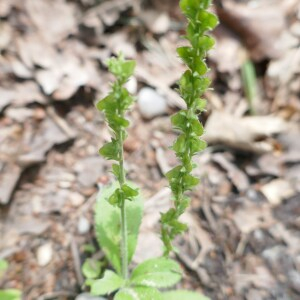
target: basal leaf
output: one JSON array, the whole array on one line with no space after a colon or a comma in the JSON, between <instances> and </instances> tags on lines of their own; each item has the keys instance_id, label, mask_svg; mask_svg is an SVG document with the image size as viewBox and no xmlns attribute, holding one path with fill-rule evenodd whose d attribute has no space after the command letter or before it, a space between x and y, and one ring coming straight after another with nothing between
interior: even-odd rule
<instances>
[{"instance_id":1,"label":"basal leaf","mask_svg":"<svg viewBox=\"0 0 300 300\"><path fill-rule=\"evenodd\" d=\"M211 300L205 296L194 292L182 290L178 290L176 291L172 291L163 293L163 300Z\"/></svg>"},{"instance_id":2,"label":"basal leaf","mask_svg":"<svg viewBox=\"0 0 300 300\"><path fill-rule=\"evenodd\" d=\"M0 290L0 299L3 300L21 300L21 291L14 289L6 289L4 290Z\"/></svg>"},{"instance_id":3,"label":"basal leaf","mask_svg":"<svg viewBox=\"0 0 300 300\"><path fill-rule=\"evenodd\" d=\"M114 298L114 300L162 300L162 295L159 291L154 288L146 287L135 287L133 288L127 288L123 289L116 294Z\"/></svg>"},{"instance_id":4,"label":"basal leaf","mask_svg":"<svg viewBox=\"0 0 300 300\"><path fill-rule=\"evenodd\" d=\"M100 296L108 294L110 294L123 286L125 283L124 279L112 271L108 270L106 270L104 274L103 278L94 281L91 285L91 294L96 296Z\"/></svg>"},{"instance_id":5,"label":"basal leaf","mask_svg":"<svg viewBox=\"0 0 300 300\"><path fill-rule=\"evenodd\" d=\"M0 259L0 275L1 277L1 273L7 270L9 265L8 266L8 262L6 260L2 259Z\"/></svg>"},{"instance_id":6,"label":"basal leaf","mask_svg":"<svg viewBox=\"0 0 300 300\"><path fill-rule=\"evenodd\" d=\"M89 279L94 279L99 277L101 272L101 268L102 266L101 262L93 259L86 259L83 265L82 266L82 272L85 277Z\"/></svg>"},{"instance_id":7,"label":"basal leaf","mask_svg":"<svg viewBox=\"0 0 300 300\"><path fill-rule=\"evenodd\" d=\"M179 282L182 276L181 274L182 272L180 266L174 261L170 259L164 258L153 258L155 259L150 259L144 262L139 265L133 270L130 282L135 285L152 287L161 288L169 287L174 285Z\"/></svg>"},{"instance_id":8,"label":"basal leaf","mask_svg":"<svg viewBox=\"0 0 300 300\"><path fill-rule=\"evenodd\" d=\"M108 199L116 188L118 188L118 184L116 183L112 185L104 188L100 191L96 206L95 220L96 226L96 236L100 246L115 269L120 275L121 271L120 248L121 237L120 228L121 225L120 220L120 209L109 204ZM128 234L128 258L130 262L135 251L138 233L141 221L143 209L143 203L141 197L137 197L132 201L126 203L126 210ZM129 183L129 186L134 189L136 188L133 184Z\"/></svg>"}]
</instances>

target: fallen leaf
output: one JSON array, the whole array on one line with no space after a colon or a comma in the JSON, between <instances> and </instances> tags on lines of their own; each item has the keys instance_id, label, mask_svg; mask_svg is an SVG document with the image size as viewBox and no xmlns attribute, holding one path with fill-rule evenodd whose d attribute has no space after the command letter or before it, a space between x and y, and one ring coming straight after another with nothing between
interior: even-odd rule
<instances>
[{"instance_id":1,"label":"fallen leaf","mask_svg":"<svg viewBox=\"0 0 300 300\"><path fill-rule=\"evenodd\" d=\"M282 203L283 200L293 196L294 194L295 196L295 191L289 181L282 179L276 179L264 185L260 188L261 191L269 202L270 202L272 206L276 206Z\"/></svg>"},{"instance_id":2,"label":"fallen leaf","mask_svg":"<svg viewBox=\"0 0 300 300\"><path fill-rule=\"evenodd\" d=\"M39 33L45 40L52 44L56 44L71 34L75 33L77 24L76 20L74 7L72 4L62 0L46 0L42 1L38 0L25 0L25 7L27 12Z\"/></svg>"},{"instance_id":3,"label":"fallen leaf","mask_svg":"<svg viewBox=\"0 0 300 300\"><path fill-rule=\"evenodd\" d=\"M213 111L206 124L206 131L203 138L209 143L213 144L220 143L235 148L248 151L260 153L269 152L274 150L274 146L267 138L275 134L286 131L288 127L287 123L281 118L273 116L253 116L238 118L224 112L217 111Z\"/></svg>"},{"instance_id":4,"label":"fallen leaf","mask_svg":"<svg viewBox=\"0 0 300 300\"><path fill-rule=\"evenodd\" d=\"M239 229L242 233L247 234L258 228L267 228L274 224L274 220L272 214L271 208L267 205L259 205L251 204L239 209L234 212L233 219L235 223Z\"/></svg>"},{"instance_id":5,"label":"fallen leaf","mask_svg":"<svg viewBox=\"0 0 300 300\"><path fill-rule=\"evenodd\" d=\"M227 159L225 155L223 155L220 153L212 155L212 160L218 164L224 169L227 171L226 173L236 187L237 187L240 192L244 192L245 190L249 188L250 183L248 178L245 173L238 168L234 163Z\"/></svg>"}]
</instances>

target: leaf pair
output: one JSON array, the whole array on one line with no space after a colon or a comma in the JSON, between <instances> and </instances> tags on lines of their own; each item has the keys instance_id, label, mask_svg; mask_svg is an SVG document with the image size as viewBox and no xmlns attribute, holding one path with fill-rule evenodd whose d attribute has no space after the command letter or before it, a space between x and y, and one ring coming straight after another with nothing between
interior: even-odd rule
<instances>
[{"instance_id":1,"label":"leaf pair","mask_svg":"<svg viewBox=\"0 0 300 300\"><path fill-rule=\"evenodd\" d=\"M96 237L100 245L110 262L117 272L119 274L121 274L121 260L120 253L121 231L120 233L121 222L120 209L116 206L112 206L108 201L116 189L118 189L118 184L115 183L109 187L106 187L101 190L99 196L96 206L95 220L96 230ZM143 203L141 197L135 197L132 201L126 202L126 216L128 240L128 261L130 262L135 251L139 229L141 223L143 208ZM132 183L128 183L126 189L128 189L131 195L136 194L136 188Z\"/></svg>"},{"instance_id":2,"label":"leaf pair","mask_svg":"<svg viewBox=\"0 0 300 300\"><path fill-rule=\"evenodd\" d=\"M131 187L127 184L123 184L121 188L117 188L112 194L109 198L108 201L111 205L117 205L120 207L122 203L122 201L127 200L133 201L134 197L137 197L139 193L138 190Z\"/></svg>"},{"instance_id":3,"label":"leaf pair","mask_svg":"<svg viewBox=\"0 0 300 300\"><path fill-rule=\"evenodd\" d=\"M157 289L160 288L167 288L173 286L181 280L181 270L178 264L172 260L164 258L154 258L146 261L137 266L133 271L131 277L127 283L120 275L119 275L109 270L105 271L104 275L102 279L96 280L91 283L91 293L94 295L103 295L110 294L115 291L119 290L113 299L143 299L147 300L152 299L162 299L161 294Z\"/></svg>"},{"instance_id":4,"label":"leaf pair","mask_svg":"<svg viewBox=\"0 0 300 300\"><path fill-rule=\"evenodd\" d=\"M152 288L140 287L139 288L131 289L125 289L121 291L115 296L114 300L208 300L210 299L206 297L197 293L187 291L183 290L172 291L170 292L160 293L156 290Z\"/></svg>"}]
</instances>

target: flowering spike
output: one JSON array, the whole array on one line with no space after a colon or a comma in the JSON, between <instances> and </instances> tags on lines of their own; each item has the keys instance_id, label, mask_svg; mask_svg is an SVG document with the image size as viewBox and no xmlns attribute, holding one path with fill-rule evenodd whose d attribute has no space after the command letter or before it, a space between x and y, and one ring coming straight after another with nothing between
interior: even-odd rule
<instances>
[{"instance_id":1,"label":"flowering spike","mask_svg":"<svg viewBox=\"0 0 300 300\"><path fill-rule=\"evenodd\" d=\"M176 235L183 233L186 229L186 225L177 220L188 206L190 201L185 192L192 189L199 183L199 179L193 176L191 172L195 165L192 160L193 156L206 148L206 143L199 138L203 133L203 127L198 118L198 113L205 110L206 101L201 98L204 93L210 85L210 80L205 76L209 70L206 64L206 60L207 52L214 46L215 42L213 38L206 33L217 26L218 22L217 16L207 10L212 2L209 0L180 0L180 7L188 21L186 38L191 45L180 47L176 50L179 56L188 69L181 77L179 81L179 93L186 103L187 109L179 112L173 116L171 120L174 128L180 131L181 133L174 143L172 147L180 161L180 165L175 167L166 174L168 180L174 197L174 207L167 212L162 214L161 219L161 234L164 244L166 257L173 249L172 242Z\"/></svg>"}]
</instances>

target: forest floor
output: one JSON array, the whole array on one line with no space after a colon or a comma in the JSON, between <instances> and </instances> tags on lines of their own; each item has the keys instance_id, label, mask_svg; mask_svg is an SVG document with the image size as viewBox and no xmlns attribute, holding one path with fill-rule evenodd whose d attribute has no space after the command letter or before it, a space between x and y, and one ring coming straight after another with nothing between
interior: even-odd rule
<instances>
[{"instance_id":1,"label":"forest floor","mask_svg":"<svg viewBox=\"0 0 300 300\"><path fill-rule=\"evenodd\" d=\"M131 128L125 146L126 166L129 178L140 186L145 200L145 215L134 263L159 255L162 248L159 236L159 213L170 206L170 192L163 174L178 162L169 148L177 134L170 126L170 115L184 106L175 91L177 81L185 68L176 56L176 47L181 44L185 21L178 8L178 1L100 0L0 0L0 258L9 261L9 269L0 280L0 287L21 289L25 300L74 299L81 293L84 280L80 267L89 255L86 244L97 247L93 225L93 210L99 188L111 181L110 164L98 155L98 148L111 137L102 116L94 107L95 101L106 94L112 79L108 74L105 65L106 59L120 51L137 61L136 75L127 86L134 93L143 90L152 102L146 106L139 94L137 103L130 114ZM213 89L207 92L208 110L201 118L206 128L205 138L210 146L194 158L199 166L195 172L203 179L201 184L192 194L192 207L184 217L189 226L189 231L175 242L181 252L175 256L185 270L184 287L202 292L213 300L300 300L300 37L300 8L298 0L278 1L263 0L259 1L218 0L214 9L220 18L221 24L214 32L217 43L208 60ZM101 249L97 249L96 256L101 257ZM252 72L253 65L257 75Z\"/></svg>"}]
</instances>

